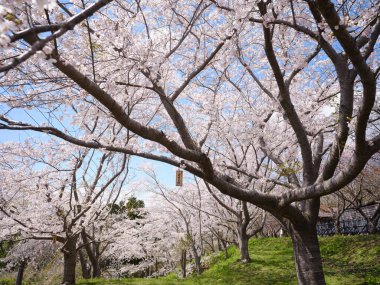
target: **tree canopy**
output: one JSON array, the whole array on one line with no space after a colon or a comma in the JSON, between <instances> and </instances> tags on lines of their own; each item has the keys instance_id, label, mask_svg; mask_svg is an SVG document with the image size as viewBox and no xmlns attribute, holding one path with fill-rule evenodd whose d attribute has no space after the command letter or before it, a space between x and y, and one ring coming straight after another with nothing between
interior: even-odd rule
<instances>
[{"instance_id":1,"label":"tree canopy","mask_svg":"<svg viewBox=\"0 0 380 285\"><path fill-rule=\"evenodd\" d=\"M68 2L48 0L24 1L4 1L0 1L1 86L0 130L25 131L31 136L21 142L21 146L2 144L5 181L13 181L15 170L7 155L48 141L52 145L71 145L81 149L93 149L103 153L118 153L119 165L126 155L159 161L183 169L201 179L224 194L269 211L289 230L294 246L299 284L325 284L315 227L321 197L337 192L356 178L374 154L380 151L378 78L379 72L378 38L380 34L379 3L365 0L334 1L326 0L233 1L215 0L167 1L75 0ZM1 189L7 189L7 184L0 184Z\"/></svg>"}]
</instances>

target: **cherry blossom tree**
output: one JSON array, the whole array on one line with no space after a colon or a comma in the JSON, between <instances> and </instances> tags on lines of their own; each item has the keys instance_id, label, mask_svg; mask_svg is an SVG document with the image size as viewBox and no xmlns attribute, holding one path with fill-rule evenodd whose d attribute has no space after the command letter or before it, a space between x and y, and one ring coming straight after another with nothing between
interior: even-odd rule
<instances>
[{"instance_id":1,"label":"cherry blossom tree","mask_svg":"<svg viewBox=\"0 0 380 285\"><path fill-rule=\"evenodd\" d=\"M203 252L203 233L205 229L203 224L204 216L201 207L201 195L196 195L193 190L197 188L189 186L176 191L175 190L171 190L161 184L152 172L151 177L155 180L151 190L158 196L156 199L168 209L167 215L171 216L176 221L175 225L176 231L182 235L180 243L182 273L182 277L186 277L186 269L187 251L190 251L194 261L197 273L200 274L202 270L201 265L201 260Z\"/></svg>"},{"instance_id":2,"label":"cherry blossom tree","mask_svg":"<svg viewBox=\"0 0 380 285\"><path fill-rule=\"evenodd\" d=\"M227 242L237 244L241 252L241 260L248 263L250 260L248 244L249 239L262 231L266 215L262 210L244 201L237 200L228 196L216 192L209 185L195 178L193 180L187 181L185 186L175 189L168 188L162 185L153 170L147 170L147 173L152 179L151 191L164 198L164 203L176 213L182 222L184 230L189 246L194 257L198 273L201 271L201 256L205 254L204 244L209 244L212 250L214 250L212 244L215 236L223 242L225 250L227 249ZM233 233L233 238L228 237L228 232Z\"/></svg>"},{"instance_id":3,"label":"cherry blossom tree","mask_svg":"<svg viewBox=\"0 0 380 285\"><path fill-rule=\"evenodd\" d=\"M145 214L144 207L144 202L133 196L128 198L127 203L121 200L118 203L114 202L107 205L108 215L104 216L104 221L102 222L98 221L94 222L88 227L82 229L81 234L82 246L85 250L85 254L80 251L78 252L80 257L83 274L89 279L89 275L86 270L86 254L91 264L90 271L92 272L91 276L94 278L101 276L102 266L106 261L102 256L115 238L110 235L107 225L115 223L119 226L121 231L124 232L126 228L134 226L138 230L140 221L133 223L128 220L139 220L143 218ZM120 219L127 219L127 222L121 226L119 223ZM113 229L112 234L118 236L117 230ZM124 241L128 237L123 237L122 243L125 245Z\"/></svg>"},{"instance_id":4,"label":"cherry blossom tree","mask_svg":"<svg viewBox=\"0 0 380 285\"><path fill-rule=\"evenodd\" d=\"M63 277L62 284L75 284L75 270L77 258L77 245L80 234L95 221L104 219L109 211L107 204L112 202L118 197L127 175L126 169L128 158L123 153L120 161L113 153L74 148L51 141L44 143L40 142L40 150L33 144L28 145L33 147L27 148L14 143L3 144L1 149L2 159L0 171L3 178L1 182L1 189L0 218L2 222L1 239L5 240L15 237L19 240L26 240L49 241L53 243L60 243L64 259Z\"/></svg>"},{"instance_id":5,"label":"cherry blossom tree","mask_svg":"<svg viewBox=\"0 0 380 285\"><path fill-rule=\"evenodd\" d=\"M172 212L165 208L162 208L162 203L158 203L150 206L146 211L143 218L131 220L126 213L118 214L113 214L105 221L102 239L106 240L109 244L104 253L103 259L107 262L107 269L112 274L120 276L133 276L136 274L144 272L150 268L154 268L156 277L159 274L166 274L174 270L177 263L177 245L183 237L183 233L178 230L177 224L177 220L173 219Z\"/></svg>"},{"instance_id":6,"label":"cherry blossom tree","mask_svg":"<svg viewBox=\"0 0 380 285\"><path fill-rule=\"evenodd\" d=\"M213 231L217 233L222 233L219 230L222 225L234 233L241 253L241 260L248 263L251 259L249 253L248 242L251 237L255 236L262 231L265 221L266 215L258 208L248 204L247 202L234 199L224 195L217 195L211 190L210 186L206 184L208 190L217 203L212 206L206 211L208 211L219 217L219 223L217 223L218 227L213 226ZM219 235L222 240L226 242L227 238Z\"/></svg>"},{"instance_id":7,"label":"cherry blossom tree","mask_svg":"<svg viewBox=\"0 0 380 285\"><path fill-rule=\"evenodd\" d=\"M379 4L362 0L340 1L319 0L243 1L171 1L89 1L57 2L57 6L43 11L34 3L20 7L2 1L2 88L0 98L2 109L0 129L15 130L30 130L51 135L81 147L122 153L184 167L187 171L203 179L222 193L265 209L284 224L292 237L299 284L325 284L316 229L320 197L336 192L355 179L372 156L380 150L380 136L377 124L379 117L379 99L377 95L378 59L378 37L380 33ZM76 128L76 132L66 132L64 128L45 121L27 122L12 112L16 109L35 109L37 105L46 114L62 116ZM114 136L100 136L106 126L113 126L107 130ZM353 142L354 151L346 152L349 139ZM350 160L341 160L345 154ZM271 187L261 187L270 182Z\"/></svg>"},{"instance_id":8,"label":"cherry blossom tree","mask_svg":"<svg viewBox=\"0 0 380 285\"><path fill-rule=\"evenodd\" d=\"M6 257L1 259L1 262L6 266L1 270L8 271L13 271L17 268L16 285L21 285L23 281L23 277L26 267L28 267L35 272L38 272L52 260L57 253L58 246L50 241L38 240L24 240L13 245L9 250Z\"/></svg>"}]
</instances>

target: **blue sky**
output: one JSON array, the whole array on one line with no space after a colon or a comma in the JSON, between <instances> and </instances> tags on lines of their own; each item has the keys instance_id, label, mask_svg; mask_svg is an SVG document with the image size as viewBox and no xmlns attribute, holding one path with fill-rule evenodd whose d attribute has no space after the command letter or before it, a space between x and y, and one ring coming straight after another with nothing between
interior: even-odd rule
<instances>
[{"instance_id":1,"label":"blue sky","mask_svg":"<svg viewBox=\"0 0 380 285\"><path fill-rule=\"evenodd\" d=\"M133 182L144 180L149 178L140 168L141 165L148 164L155 169L156 174L161 184L170 188L175 186L175 167L164 163L140 158L138 157L133 157L130 164L130 172ZM44 137L48 138L48 135L41 133L30 131L18 131L0 130L0 143L5 142L21 142L30 137L42 138ZM28 110L14 109L7 116L13 120L27 122L36 125L35 121L40 122L47 121L40 112L34 109ZM145 199L149 196L149 192L140 191L135 191L127 186L128 192L132 192L136 196L141 199ZM0 108L1 113L5 112L4 108Z\"/></svg>"}]
</instances>

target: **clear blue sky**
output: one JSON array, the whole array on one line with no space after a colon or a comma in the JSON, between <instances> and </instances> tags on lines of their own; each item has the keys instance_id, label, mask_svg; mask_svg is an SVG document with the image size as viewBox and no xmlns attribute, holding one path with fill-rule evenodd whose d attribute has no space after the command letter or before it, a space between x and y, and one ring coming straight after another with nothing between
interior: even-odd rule
<instances>
[{"instance_id":1,"label":"clear blue sky","mask_svg":"<svg viewBox=\"0 0 380 285\"><path fill-rule=\"evenodd\" d=\"M135 181L143 179L149 179L140 169L140 164L150 164L154 168L160 183L167 187L175 187L175 167L164 163L144 159L137 157L133 157L130 164L130 172ZM27 111L18 109L19 110L13 110L7 115L11 120L21 121L35 125L38 123L46 122L46 118L36 109L28 110ZM41 133L30 131L18 131L0 130L0 143L5 142L21 142L29 137L48 138L48 135ZM137 192L133 192L138 198L143 199L150 195L147 193L141 193ZM4 114L4 106L1 106L0 111ZM59 127L55 122L53 125ZM61 130L63 127L61 124ZM65 124L65 126L69 124Z\"/></svg>"}]
</instances>

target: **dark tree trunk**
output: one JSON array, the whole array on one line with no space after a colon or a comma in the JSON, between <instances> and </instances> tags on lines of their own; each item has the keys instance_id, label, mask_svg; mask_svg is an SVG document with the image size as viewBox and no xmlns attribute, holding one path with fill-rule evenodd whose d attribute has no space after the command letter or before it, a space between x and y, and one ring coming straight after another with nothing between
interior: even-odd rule
<instances>
[{"instance_id":1,"label":"dark tree trunk","mask_svg":"<svg viewBox=\"0 0 380 285\"><path fill-rule=\"evenodd\" d=\"M194 257L195 264L198 276L201 272L201 258L198 253L194 243L192 245L192 249Z\"/></svg>"},{"instance_id":2,"label":"dark tree trunk","mask_svg":"<svg viewBox=\"0 0 380 285\"><path fill-rule=\"evenodd\" d=\"M101 275L100 257L100 242L94 242L93 245L93 250L95 258L93 265L92 263L93 269L93 278L100 277Z\"/></svg>"},{"instance_id":3,"label":"dark tree trunk","mask_svg":"<svg viewBox=\"0 0 380 285\"><path fill-rule=\"evenodd\" d=\"M374 234L377 233L377 227L378 221L374 221L370 219L369 221L368 219L368 230L370 234Z\"/></svg>"},{"instance_id":4,"label":"dark tree trunk","mask_svg":"<svg viewBox=\"0 0 380 285\"><path fill-rule=\"evenodd\" d=\"M341 217L343 213L344 212L340 213L337 217L335 221L335 234L341 234L342 232L340 222Z\"/></svg>"},{"instance_id":5,"label":"dark tree trunk","mask_svg":"<svg viewBox=\"0 0 380 285\"><path fill-rule=\"evenodd\" d=\"M374 228L374 233L380 232L378 231L380 230L378 226L379 226L380 216L380 205L379 203L375 212L372 216L371 221L373 222Z\"/></svg>"},{"instance_id":6,"label":"dark tree trunk","mask_svg":"<svg viewBox=\"0 0 380 285\"><path fill-rule=\"evenodd\" d=\"M221 241L217 236L217 241L218 251L222 251L223 250L221 242Z\"/></svg>"},{"instance_id":7,"label":"dark tree trunk","mask_svg":"<svg viewBox=\"0 0 380 285\"><path fill-rule=\"evenodd\" d=\"M294 258L295 262L298 281L298 285L326 285L325 281L320 252L319 242L318 240L316 228L314 223L311 225L305 225L301 226L289 225L289 231L293 242Z\"/></svg>"},{"instance_id":8,"label":"dark tree trunk","mask_svg":"<svg viewBox=\"0 0 380 285\"><path fill-rule=\"evenodd\" d=\"M221 242L223 246L225 255L225 259L227 259L229 257L228 250L227 242L223 240L221 240Z\"/></svg>"},{"instance_id":9,"label":"dark tree trunk","mask_svg":"<svg viewBox=\"0 0 380 285\"><path fill-rule=\"evenodd\" d=\"M101 271L100 266L98 260L96 262L92 264L92 270L93 268L92 277L95 278L100 277L101 275Z\"/></svg>"},{"instance_id":10,"label":"dark tree trunk","mask_svg":"<svg viewBox=\"0 0 380 285\"><path fill-rule=\"evenodd\" d=\"M249 238L247 231L248 226L251 218L250 217L248 209L247 202L242 201L242 210L240 217L239 216L238 229L239 246L241 253L241 261L245 263L247 263L251 261L249 253L248 244Z\"/></svg>"},{"instance_id":11,"label":"dark tree trunk","mask_svg":"<svg viewBox=\"0 0 380 285\"><path fill-rule=\"evenodd\" d=\"M238 236L239 240L239 247L241 254L241 261L245 263L250 262L251 260L250 258L248 244L249 238L247 234L246 229L245 227L241 226L239 230Z\"/></svg>"},{"instance_id":12,"label":"dark tree trunk","mask_svg":"<svg viewBox=\"0 0 380 285\"><path fill-rule=\"evenodd\" d=\"M182 250L181 259L181 263L182 277L185 278L186 276L186 250Z\"/></svg>"},{"instance_id":13,"label":"dark tree trunk","mask_svg":"<svg viewBox=\"0 0 380 285\"><path fill-rule=\"evenodd\" d=\"M23 276L26 265L26 261L22 261L19 266L17 276L15 285L20 285L22 284Z\"/></svg>"},{"instance_id":14,"label":"dark tree trunk","mask_svg":"<svg viewBox=\"0 0 380 285\"><path fill-rule=\"evenodd\" d=\"M87 234L84 229L83 229L81 233L81 236L88 256L92 266L92 276L93 278L100 277L101 275L101 269L100 267L98 254L99 250L98 251L99 244L95 242L93 242L93 246L92 247L89 238L88 240Z\"/></svg>"},{"instance_id":15,"label":"dark tree trunk","mask_svg":"<svg viewBox=\"0 0 380 285\"><path fill-rule=\"evenodd\" d=\"M197 274L200 275L202 270L201 267L201 258L197 255L195 256L194 257L195 263L197 271Z\"/></svg>"},{"instance_id":16,"label":"dark tree trunk","mask_svg":"<svg viewBox=\"0 0 380 285\"><path fill-rule=\"evenodd\" d=\"M211 243L210 247L213 253L214 251L215 253L215 249L214 240L215 239L211 238ZM202 250L201 251L201 255L204 256L205 254L205 252L203 244L205 242L202 242L202 247L201 245ZM217 241L219 242L219 240ZM219 247L219 243L218 244ZM207 242L206 243L207 245Z\"/></svg>"},{"instance_id":17,"label":"dark tree trunk","mask_svg":"<svg viewBox=\"0 0 380 285\"><path fill-rule=\"evenodd\" d=\"M82 272L82 277L85 279L90 279L91 277L91 269L85 257L85 252L84 254L83 249L78 250L79 256Z\"/></svg>"},{"instance_id":18,"label":"dark tree trunk","mask_svg":"<svg viewBox=\"0 0 380 285\"><path fill-rule=\"evenodd\" d=\"M156 276L154 277L158 278L158 261L156 257L155 262L155 270Z\"/></svg>"},{"instance_id":19,"label":"dark tree trunk","mask_svg":"<svg viewBox=\"0 0 380 285\"><path fill-rule=\"evenodd\" d=\"M369 233L374 234L378 232L378 226L380 218L380 204L378 204L376 209L375 211L370 218L368 222L368 227Z\"/></svg>"},{"instance_id":20,"label":"dark tree trunk","mask_svg":"<svg viewBox=\"0 0 380 285\"><path fill-rule=\"evenodd\" d=\"M77 252L76 250L77 236L73 236L69 238L68 239L64 247L62 251L63 251L64 255L64 267L63 278L62 283L65 285L71 285L75 284L75 272L76 266Z\"/></svg>"}]
</instances>

